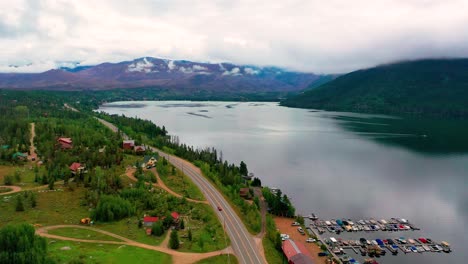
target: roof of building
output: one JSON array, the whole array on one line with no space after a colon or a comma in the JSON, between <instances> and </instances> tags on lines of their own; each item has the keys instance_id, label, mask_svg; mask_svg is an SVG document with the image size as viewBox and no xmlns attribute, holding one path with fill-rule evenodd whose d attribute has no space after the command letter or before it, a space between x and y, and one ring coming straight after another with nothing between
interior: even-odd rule
<instances>
[{"instance_id":1,"label":"roof of building","mask_svg":"<svg viewBox=\"0 0 468 264\"><path fill-rule=\"evenodd\" d=\"M159 217L157 217L145 216L143 220L145 222L157 222L159 219Z\"/></svg>"},{"instance_id":2,"label":"roof of building","mask_svg":"<svg viewBox=\"0 0 468 264\"><path fill-rule=\"evenodd\" d=\"M249 193L249 188L240 188L239 192L240 194L240 196L247 196Z\"/></svg>"},{"instance_id":3,"label":"roof of building","mask_svg":"<svg viewBox=\"0 0 468 264\"><path fill-rule=\"evenodd\" d=\"M123 140L123 144L129 144L134 145L135 143L135 141L133 140Z\"/></svg>"},{"instance_id":4,"label":"roof of building","mask_svg":"<svg viewBox=\"0 0 468 264\"><path fill-rule=\"evenodd\" d=\"M69 168L71 169L69 170L76 171L81 167L83 166L79 163L77 162L75 162L71 164Z\"/></svg>"},{"instance_id":5,"label":"roof of building","mask_svg":"<svg viewBox=\"0 0 468 264\"><path fill-rule=\"evenodd\" d=\"M175 212L172 212L171 215L174 219L179 219L180 216L179 213Z\"/></svg>"},{"instance_id":6,"label":"roof of building","mask_svg":"<svg viewBox=\"0 0 468 264\"><path fill-rule=\"evenodd\" d=\"M305 245L299 242L296 242L290 239L284 241L282 247L283 251L289 261L294 256L300 254L306 255L307 257L311 258L311 256L309 252L306 248Z\"/></svg>"},{"instance_id":7,"label":"roof of building","mask_svg":"<svg viewBox=\"0 0 468 264\"><path fill-rule=\"evenodd\" d=\"M70 138L61 137L57 140L68 144L72 144L72 139Z\"/></svg>"},{"instance_id":8,"label":"roof of building","mask_svg":"<svg viewBox=\"0 0 468 264\"><path fill-rule=\"evenodd\" d=\"M27 154L21 152L17 152L13 154L13 158L15 158L19 157L23 158L27 157Z\"/></svg>"},{"instance_id":9,"label":"roof of building","mask_svg":"<svg viewBox=\"0 0 468 264\"><path fill-rule=\"evenodd\" d=\"M146 147L144 146L135 146L135 151L146 151Z\"/></svg>"},{"instance_id":10,"label":"roof of building","mask_svg":"<svg viewBox=\"0 0 468 264\"><path fill-rule=\"evenodd\" d=\"M302 253L300 253L293 256L289 259L289 261L294 263L295 264L314 264L314 263L311 258L306 255Z\"/></svg>"}]
</instances>

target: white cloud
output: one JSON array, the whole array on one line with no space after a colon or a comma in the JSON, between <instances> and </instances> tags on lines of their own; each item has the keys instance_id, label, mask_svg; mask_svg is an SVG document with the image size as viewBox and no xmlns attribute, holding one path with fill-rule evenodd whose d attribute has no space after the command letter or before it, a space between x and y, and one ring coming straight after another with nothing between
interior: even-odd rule
<instances>
[{"instance_id":1,"label":"white cloud","mask_svg":"<svg viewBox=\"0 0 468 264\"><path fill-rule=\"evenodd\" d=\"M227 71L226 69L225 73L224 71L222 75L227 75L236 76L243 75L240 73L240 69L237 67L233 67L235 68L231 69L231 71Z\"/></svg>"},{"instance_id":2,"label":"white cloud","mask_svg":"<svg viewBox=\"0 0 468 264\"><path fill-rule=\"evenodd\" d=\"M15 1L0 1L0 70L6 70L8 65L23 65L34 63L28 69L40 70L61 61L79 61L83 64L95 64L108 61L115 62L148 56L199 61L222 62L256 65L274 65L303 71L324 72L343 72L398 60L431 57L468 57L468 11L468 0L383 0L379 1L365 0L346 1L342 0L305 0L287 1L271 0L247 1L194 1L189 5L183 0L160 1L142 0L129 5L128 1L116 0L93 1L89 0L47 0L41 1L19 0Z\"/></svg>"},{"instance_id":3,"label":"white cloud","mask_svg":"<svg viewBox=\"0 0 468 264\"><path fill-rule=\"evenodd\" d=\"M244 72L251 75L256 75L260 73L260 70L254 69L249 67L245 67L247 68L244 68Z\"/></svg>"}]
</instances>

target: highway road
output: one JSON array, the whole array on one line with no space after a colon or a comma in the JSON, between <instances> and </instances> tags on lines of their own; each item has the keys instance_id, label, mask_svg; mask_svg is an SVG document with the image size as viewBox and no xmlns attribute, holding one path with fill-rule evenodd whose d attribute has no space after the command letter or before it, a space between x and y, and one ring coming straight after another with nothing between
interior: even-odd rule
<instances>
[{"instance_id":1,"label":"highway road","mask_svg":"<svg viewBox=\"0 0 468 264\"><path fill-rule=\"evenodd\" d=\"M187 161L173 155L170 155L156 148L152 147L153 152L158 152L160 156L164 157L177 168L185 173L200 189L205 196L210 205L212 206L224 227L231 241L231 245L234 252L238 259L239 263L244 264L262 264L266 262L262 256L261 250L256 244L252 236L248 231L239 217L229 203L225 199L221 193L216 189L210 181L203 176L199 168ZM97 119L102 123L117 133L118 129L114 125L101 119ZM218 206L222 208L222 212L218 210ZM123 138L128 138L125 134Z\"/></svg>"}]
</instances>

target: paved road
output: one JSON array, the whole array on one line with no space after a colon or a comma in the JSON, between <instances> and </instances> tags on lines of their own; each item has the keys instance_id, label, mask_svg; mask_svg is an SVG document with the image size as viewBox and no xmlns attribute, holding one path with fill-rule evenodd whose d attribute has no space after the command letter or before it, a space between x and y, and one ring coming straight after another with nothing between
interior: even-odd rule
<instances>
[{"instance_id":1,"label":"paved road","mask_svg":"<svg viewBox=\"0 0 468 264\"><path fill-rule=\"evenodd\" d=\"M159 155L164 157L177 168L185 173L200 189L205 196L209 203L213 208L224 226L226 231L230 238L233 250L238 259L239 263L244 264L261 264L266 263L265 259L262 257L261 250L254 241L253 237L248 231L236 213L222 195L202 174L198 167L182 159L172 155L170 155L155 148L152 148L152 150L159 153ZM113 124L98 118L99 121L115 132L119 131ZM218 211L217 206L222 207L222 211ZM123 134L123 138L128 138L127 136Z\"/></svg>"}]
</instances>

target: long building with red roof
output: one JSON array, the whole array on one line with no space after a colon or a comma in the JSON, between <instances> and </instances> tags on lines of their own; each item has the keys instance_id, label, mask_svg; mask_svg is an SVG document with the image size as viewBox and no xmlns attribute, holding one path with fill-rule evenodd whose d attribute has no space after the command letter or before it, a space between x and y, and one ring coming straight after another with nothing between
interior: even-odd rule
<instances>
[{"instance_id":1,"label":"long building with red roof","mask_svg":"<svg viewBox=\"0 0 468 264\"><path fill-rule=\"evenodd\" d=\"M288 239L283 242L282 247L283 252L285 255L287 259L289 264L314 264L314 263L311 258L310 252L306 249L305 245L299 242L296 242L290 239Z\"/></svg>"}]
</instances>

